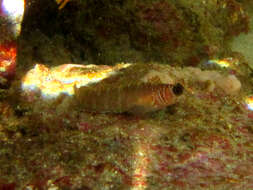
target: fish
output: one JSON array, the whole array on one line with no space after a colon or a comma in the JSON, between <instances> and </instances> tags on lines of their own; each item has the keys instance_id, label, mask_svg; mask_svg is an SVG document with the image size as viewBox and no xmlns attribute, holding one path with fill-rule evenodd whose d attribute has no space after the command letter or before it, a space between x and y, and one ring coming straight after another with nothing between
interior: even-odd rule
<instances>
[{"instance_id":1,"label":"fish","mask_svg":"<svg viewBox=\"0 0 253 190\"><path fill-rule=\"evenodd\" d=\"M144 114L146 113L164 109L168 106L176 103L177 99L183 92L184 87L180 83L174 84L161 84L143 83L138 84L130 84L122 86L106 86L99 87L85 86L78 88L75 87L74 99L79 108L86 110L84 111L99 113L125 113L123 112L134 114Z\"/></svg>"}]
</instances>

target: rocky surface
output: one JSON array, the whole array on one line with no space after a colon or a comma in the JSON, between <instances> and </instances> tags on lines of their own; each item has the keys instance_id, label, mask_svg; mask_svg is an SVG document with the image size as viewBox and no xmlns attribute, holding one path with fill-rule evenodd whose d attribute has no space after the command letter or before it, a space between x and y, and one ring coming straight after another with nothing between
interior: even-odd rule
<instances>
[{"instance_id":1,"label":"rocky surface","mask_svg":"<svg viewBox=\"0 0 253 190\"><path fill-rule=\"evenodd\" d=\"M160 1L149 0L145 2L129 0L123 2L110 0L82 1L75 0L69 1L63 9L59 10L57 3L53 0L36 1L28 0L26 6L20 39L19 40L19 61L21 65L28 66L35 62L41 62L50 65L57 65L68 62L81 63L87 61L91 64L102 64L111 65L117 62L140 62L155 61L177 65L196 65L200 62L214 57L220 58L231 53L229 42L236 36L249 31L249 18L247 13L239 0L211 0L205 1L201 0L197 0L193 3L186 0L158 0Z\"/></svg>"},{"instance_id":2,"label":"rocky surface","mask_svg":"<svg viewBox=\"0 0 253 190\"><path fill-rule=\"evenodd\" d=\"M139 1L85 0L86 1L71 0L60 11L55 1L51 0L36 1L27 0L21 35L18 40L17 70L16 66L16 55L5 56L9 51L4 44L0 54L0 190L35 189L65 190L70 189L76 190L125 189L137 190L176 189L213 189L222 190L227 189L236 190L253 189L253 127L253 87L252 69L248 66L253 63L241 53L231 51L231 40L239 34L249 32L248 0L198 0L191 2L187 0ZM71 82L66 84L67 79L77 79L76 75L88 76L92 80L100 70L112 68L115 62L131 62L133 67L128 67L116 75L97 83L94 87L105 85L109 88L106 92L129 83L170 84L180 83L184 88L184 93L177 99L176 103L164 109L142 115L125 113L98 113L83 109L75 102L71 94L79 83ZM44 72L39 71L30 82L39 81L40 88L23 89L25 77L38 62ZM48 92L65 89L58 97L45 98L42 88ZM88 63L107 65L94 67L81 72L76 67L86 67ZM6 21L0 17L2 34L6 34ZM71 63L82 64L71 68L61 64ZM57 71L64 75L54 75L49 71ZM153 59L164 65L151 62ZM8 68L7 59L12 67Z\"/></svg>"},{"instance_id":3,"label":"rocky surface","mask_svg":"<svg viewBox=\"0 0 253 190\"><path fill-rule=\"evenodd\" d=\"M252 158L252 128L253 124L252 111L248 110L245 101L250 86L244 85L232 94L226 92L227 84L222 89L221 80L214 82L210 91L210 80L216 81L214 76L227 81L226 73L215 71L204 71L194 68L180 68L154 64L147 67L152 70L145 75L139 75L140 79L157 82L160 77L165 83L164 74L167 73L168 81L180 81L184 84L185 92L176 104L161 111L142 116L125 114L109 114L90 113L71 105L67 99L72 97L62 96L53 100L45 100L38 94L20 94L18 101L17 94L13 94L21 83L15 82L7 94L5 100L1 102L1 121L0 126L1 142L0 146L1 154L1 188L18 189L102 189L191 189L249 189L253 187ZM126 75L123 81L130 80L131 75ZM236 86L239 81L236 75L232 75L236 81ZM30 99L24 96L34 96ZM199 77L193 76L196 72ZM136 69L131 69L137 73ZM207 73L216 73L211 75Z\"/></svg>"}]
</instances>

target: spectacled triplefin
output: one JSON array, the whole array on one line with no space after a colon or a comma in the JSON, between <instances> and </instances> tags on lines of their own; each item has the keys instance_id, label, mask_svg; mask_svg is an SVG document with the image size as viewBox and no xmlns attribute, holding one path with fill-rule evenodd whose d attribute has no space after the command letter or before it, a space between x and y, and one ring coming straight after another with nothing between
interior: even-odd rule
<instances>
[{"instance_id":1,"label":"spectacled triplefin","mask_svg":"<svg viewBox=\"0 0 253 190\"><path fill-rule=\"evenodd\" d=\"M174 84L160 84L142 83L131 85L131 84L120 86L114 86L109 88L105 86L95 88L91 86L79 87L81 88L75 88L75 100L78 106L86 111L100 113L122 113L124 112L136 114L141 114L161 110L172 104L176 103L177 97L183 93L183 87L180 83Z\"/></svg>"}]
</instances>

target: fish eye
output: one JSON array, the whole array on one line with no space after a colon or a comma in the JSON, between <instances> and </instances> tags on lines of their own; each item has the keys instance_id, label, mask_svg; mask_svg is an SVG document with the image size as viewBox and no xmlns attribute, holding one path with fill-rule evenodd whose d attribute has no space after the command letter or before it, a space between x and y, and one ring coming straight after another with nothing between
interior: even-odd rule
<instances>
[{"instance_id":1,"label":"fish eye","mask_svg":"<svg viewBox=\"0 0 253 190\"><path fill-rule=\"evenodd\" d=\"M173 93L178 96L179 94L180 96L183 92L184 88L180 83L178 83L174 85L172 89Z\"/></svg>"}]
</instances>

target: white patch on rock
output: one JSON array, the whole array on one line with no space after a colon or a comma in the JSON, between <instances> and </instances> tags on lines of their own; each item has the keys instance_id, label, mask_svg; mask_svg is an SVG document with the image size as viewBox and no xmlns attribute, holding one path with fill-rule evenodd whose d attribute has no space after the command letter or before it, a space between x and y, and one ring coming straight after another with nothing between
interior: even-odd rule
<instances>
[{"instance_id":1,"label":"white patch on rock","mask_svg":"<svg viewBox=\"0 0 253 190\"><path fill-rule=\"evenodd\" d=\"M161 72L153 70L149 71L142 79L141 77L141 81L146 82L144 83L151 82L154 80L156 80L156 78L158 78L162 84L174 84L175 82L173 78L169 76L170 75L166 72Z\"/></svg>"}]
</instances>

